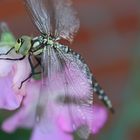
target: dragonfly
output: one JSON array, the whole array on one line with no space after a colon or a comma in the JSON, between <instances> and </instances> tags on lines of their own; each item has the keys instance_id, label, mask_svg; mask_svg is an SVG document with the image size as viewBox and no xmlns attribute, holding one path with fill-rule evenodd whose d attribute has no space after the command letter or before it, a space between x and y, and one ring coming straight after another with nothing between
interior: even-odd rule
<instances>
[{"instance_id":1,"label":"dragonfly","mask_svg":"<svg viewBox=\"0 0 140 140\"><path fill-rule=\"evenodd\" d=\"M77 133L82 139L87 139L90 133L91 133L91 129L88 124L90 123L89 116L91 120L94 114L93 109L93 96L95 92L103 103L114 113L114 110L111 102L109 98L105 92L95 78L91 72L83 57L78 53L73 50L66 45L60 43L60 39L64 39L70 42L72 42L80 26L80 22L78 18L75 10L72 6L71 0L24 0L25 5L31 17L34 24L39 31L41 35L34 37L24 35L17 39L15 45L8 50L5 54L0 54L0 56L9 54L13 50L22 57L18 58L5 58L0 57L0 60L18 61L23 60L27 57L31 67L31 73L25 80L21 82L19 89L22 88L22 85L36 75L41 73L42 87L51 85L55 86L59 82L63 85L60 87L63 94L59 96L59 101L62 101L67 108L71 121L74 132L77 128ZM45 93L39 98L48 98L45 102L49 105L54 95L53 88L51 86L51 93ZM32 60L32 56L36 60L37 64L35 66ZM88 87L86 91L82 87L86 85ZM83 126L79 128L79 122L82 122ZM54 80L55 75L60 80ZM81 117L76 120L76 114ZM41 71L37 72L38 65ZM71 105L75 103L75 107ZM41 103L38 103L39 108ZM40 116L41 113L36 113ZM89 115L87 117L87 111Z\"/></svg>"}]
</instances>

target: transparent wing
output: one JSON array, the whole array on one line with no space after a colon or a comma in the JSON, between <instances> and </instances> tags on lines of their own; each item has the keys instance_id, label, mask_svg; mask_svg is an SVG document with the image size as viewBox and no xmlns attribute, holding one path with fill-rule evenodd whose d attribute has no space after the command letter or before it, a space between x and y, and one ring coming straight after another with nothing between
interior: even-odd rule
<instances>
[{"instance_id":1,"label":"transparent wing","mask_svg":"<svg viewBox=\"0 0 140 140\"><path fill-rule=\"evenodd\" d=\"M45 77L48 75L48 68L47 70L48 64L48 60L49 62L48 55L48 47L44 46L43 52L40 59L41 59L41 80L42 84L41 82L40 94L38 100L36 112L36 121L39 122L40 122L42 116L44 112L45 106L46 103L47 105L47 99L43 98L47 96L48 93L45 93L46 92L45 89L47 85ZM46 94L46 96L44 95L45 94Z\"/></svg>"},{"instance_id":2,"label":"transparent wing","mask_svg":"<svg viewBox=\"0 0 140 140\"><path fill-rule=\"evenodd\" d=\"M76 15L76 11L72 8L72 1L70 0L52 0L54 5L55 15L55 23L56 21L55 26L56 26L55 29L55 36L60 37L61 37L70 41L72 41L75 33L78 31L80 24L79 20Z\"/></svg>"},{"instance_id":3,"label":"transparent wing","mask_svg":"<svg viewBox=\"0 0 140 140\"><path fill-rule=\"evenodd\" d=\"M65 84L65 105L68 105L69 114L71 117L71 121L73 125L73 130L75 130L80 137L84 139L87 139L89 135L92 128L93 110L93 98L92 79L91 80L92 75L90 73L89 69L85 63L83 63L82 58L81 60L80 55L74 52L70 49L67 47L62 45L58 51L57 55L59 60L63 66L63 72Z\"/></svg>"},{"instance_id":4,"label":"transparent wing","mask_svg":"<svg viewBox=\"0 0 140 140\"><path fill-rule=\"evenodd\" d=\"M57 97L56 85L57 85L53 79L60 70L61 65L59 65L58 58L57 60L56 56L54 52L54 48L53 50L52 47L48 46L44 46L44 48L42 56L42 82L40 95L38 103L37 112L36 117L37 115L37 121L38 119L41 123L43 121L43 123L47 124L48 127L51 122L53 116L55 115L53 113L57 111L53 111L54 105L57 105L54 103L54 99L56 95ZM43 119L42 120L43 115L45 119ZM45 115L46 114L48 115Z\"/></svg>"},{"instance_id":5,"label":"transparent wing","mask_svg":"<svg viewBox=\"0 0 140 140\"><path fill-rule=\"evenodd\" d=\"M50 122L55 122L55 118L53 121L54 116L59 116L59 114L64 110L60 108L66 107L67 108L68 116L69 116L73 131L76 131L81 138L87 139L90 133L92 123L93 115L93 110L92 106L93 100L93 93L92 86L91 77L89 78L88 70L87 69L87 65L82 62L77 56L72 54L71 52L67 53L66 52L67 47L61 45L60 49L55 49L52 47L46 47L48 48L43 58L45 62L44 64L47 62L46 66L44 68L45 71L47 71L46 85L46 89L41 98L44 100L40 100L40 104L44 102L44 109L40 109L45 111L41 117L45 115L44 120L46 120L46 122L42 122L49 125L50 125ZM47 118L46 116L45 114L47 114Z\"/></svg>"},{"instance_id":6,"label":"transparent wing","mask_svg":"<svg viewBox=\"0 0 140 140\"><path fill-rule=\"evenodd\" d=\"M30 12L33 19L33 21L41 33L45 34L50 35L52 29L50 21L49 7L49 3L48 0L24 0L27 7Z\"/></svg>"}]
</instances>

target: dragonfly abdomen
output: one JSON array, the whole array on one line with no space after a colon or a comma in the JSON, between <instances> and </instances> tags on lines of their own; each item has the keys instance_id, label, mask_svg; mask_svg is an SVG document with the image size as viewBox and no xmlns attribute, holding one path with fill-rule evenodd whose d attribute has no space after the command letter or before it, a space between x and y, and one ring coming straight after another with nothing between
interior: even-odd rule
<instances>
[{"instance_id":1,"label":"dragonfly abdomen","mask_svg":"<svg viewBox=\"0 0 140 140\"><path fill-rule=\"evenodd\" d=\"M97 94L99 99L102 100L105 105L110 109L113 114L114 110L112 106L111 102L105 92L101 87L97 81L93 78L93 82L92 87L93 85L93 91Z\"/></svg>"}]
</instances>

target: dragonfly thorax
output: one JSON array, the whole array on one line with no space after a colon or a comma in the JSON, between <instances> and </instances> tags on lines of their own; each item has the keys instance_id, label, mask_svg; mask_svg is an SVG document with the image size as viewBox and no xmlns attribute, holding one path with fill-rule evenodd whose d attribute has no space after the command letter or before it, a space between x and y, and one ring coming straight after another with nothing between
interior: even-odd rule
<instances>
[{"instance_id":1,"label":"dragonfly thorax","mask_svg":"<svg viewBox=\"0 0 140 140\"><path fill-rule=\"evenodd\" d=\"M32 47L34 48L38 48L40 45L53 46L56 44L58 39L56 39L50 36L47 37L43 36L39 36L32 39Z\"/></svg>"},{"instance_id":2,"label":"dragonfly thorax","mask_svg":"<svg viewBox=\"0 0 140 140\"><path fill-rule=\"evenodd\" d=\"M46 36L42 35L43 36L38 36L32 39L31 42L31 46L32 44L30 51L33 52L34 55L40 55L43 51L45 47L58 47L59 46L58 39L55 38L50 36Z\"/></svg>"}]
</instances>

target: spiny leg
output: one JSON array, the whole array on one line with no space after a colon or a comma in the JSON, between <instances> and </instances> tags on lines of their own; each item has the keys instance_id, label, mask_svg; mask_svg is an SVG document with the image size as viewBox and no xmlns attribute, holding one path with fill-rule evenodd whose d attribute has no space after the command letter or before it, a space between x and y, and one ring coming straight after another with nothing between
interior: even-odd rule
<instances>
[{"instance_id":1,"label":"spiny leg","mask_svg":"<svg viewBox=\"0 0 140 140\"><path fill-rule=\"evenodd\" d=\"M19 58L0 58L0 60L6 60L15 61L22 60L27 56L23 56ZM0 57L2 55L7 55L15 48L13 47L5 53L1 54L0 53Z\"/></svg>"},{"instance_id":2,"label":"spiny leg","mask_svg":"<svg viewBox=\"0 0 140 140\"><path fill-rule=\"evenodd\" d=\"M22 85L34 75L42 74L40 73L42 72L37 72L35 73L31 73L26 79L22 81L20 86L19 89L21 89ZM39 66L39 65L38 64L38 66Z\"/></svg>"},{"instance_id":3,"label":"spiny leg","mask_svg":"<svg viewBox=\"0 0 140 140\"><path fill-rule=\"evenodd\" d=\"M36 55L35 58L37 62L38 62L41 67L41 62L40 57L39 59Z\"/></svg>"},{"instance_id":4,"label":"spiny leg","mask_svg":"<svg viewBox=\"0 0 140 140\"><path fill-rule=\"evenodd\" d=\"M22 60L27 56L23 56L19 58L0 58L0 60L6 60L15 61Z\"/></svg>"},{"instance_id":5,"label":"spiny leg","mask_svg":"<svg viewBox=\"0 0 140 140\"><path fill-rule=\"evenodd\" d=\"M7 55L15 48L13 47L5 53L1 54L0 53L0 57L2 55Z\"/></svg>"},{"instance_id":6,"label":"spiny leg","mask_svg":"<svg viewBox=\"0 0 140 140\"><path fill-rule=\"evenodd\" d=\"M35 69L40 65L39 61L34 67L31 60L31 56L30 54L28 58L31 68L31 72L27 78L21 82L21 84L19 88L20 90L22 86L22 85L34 75L37 75L42 73L40 72L35 72Z\"/></svg>"},{"instance_id":7,"label":"spiny leg","mask_svg":"<svg viewBox=\"0 0 140 140\"><path fill-rule=\"evenodd\" d=\"M31 78L32 76L32 72L26 79L21 82L19 89L21 89L22 86L24 82L25 82Z\"/></svg>"}]
</instances>

